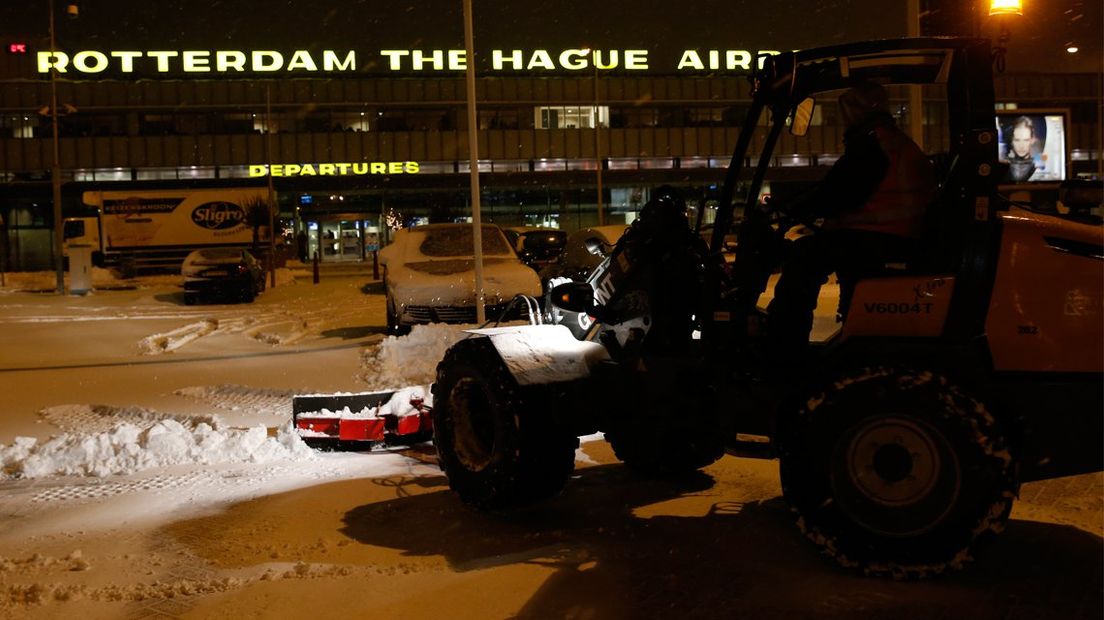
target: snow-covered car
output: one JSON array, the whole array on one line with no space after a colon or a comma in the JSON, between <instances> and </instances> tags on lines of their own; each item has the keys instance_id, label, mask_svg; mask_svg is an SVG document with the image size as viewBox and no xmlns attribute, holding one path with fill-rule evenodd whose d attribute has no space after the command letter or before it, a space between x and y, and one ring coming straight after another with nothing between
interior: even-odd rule
<instances>
[{"instance_id":1,"label":"snow-covered car","mask_svg":"<svg viewBox=\"0 0 1104 620\"><path fill-rule=\"evenodd\" d=\"M591 227L575 231L567 236L565 246L558 259L540 270L541 280L545 282L553 278L569 278L580 281L585 279L605 258L613 248L628 226L621 224Z\"/></svg>"},{"instance_id":2,"label":"snow-covered car","mask_svg":"<svg viewBox=\"0 0 1104 620\"><path fill-rule=\"evenodd\" d=\"M525 227L512 227L503 229L513 248L524 263L538 272L544 267L556 262L566 245L567 233L560 230L527 226Z\"/></svg>"},{"instance_id":3,"label":"snow-covered car","mask_svg":"<svg viewBox=\"0 0 1104 620\"><path fill-rule=\"evenodd\" d=\"M206 248L192 251L186 258L182 266L182 273L184 280L184 302L190 305L201 299L218 298L226 299L230 298L246 302L252 302L257 295L265 290L265 274L258 262L248 251L238 248Z\"/></svg>"},{"instance_id":4,"label":"snow-covered car","mask_svg":"<svg viewBox=\"0 0 1104 620\"><path fill-rule=\"evenodd\" d=\"M474 323L476 319L474 273L473 230L470 224L432 224L396 231L391 244L378 253L386 292L388 329L398 333L405 332L411 325L430 323ZM517 294L540 297L542 287L536 273L522 263L510 246L501 229L493 225L484 225L481 230L483 262L484 297L487 318L498 318ZM525 304L514 304L506 320L527 318Z\"/></svg>"}]
</instances>

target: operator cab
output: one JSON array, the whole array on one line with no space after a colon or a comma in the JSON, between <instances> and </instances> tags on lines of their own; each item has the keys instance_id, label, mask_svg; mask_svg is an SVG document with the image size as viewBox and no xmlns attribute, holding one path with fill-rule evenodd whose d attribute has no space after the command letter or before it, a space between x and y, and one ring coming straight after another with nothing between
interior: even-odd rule
<instances>
[{"instance_id":1,"label":"operator cab","mask_svg":"<svg viewBox=\"0 0 1104 620\"><path fill-rule=\"evenodd\" d=\"M889 92L891 111L901 127L908 85L926 85L927 114L946 114L950 136L927 135L927 150L937 172L937 194L926 211L921 254L904 262L891 263L848 277L842 290L831 285L823 287L812 337L814 342L878 335L937 336L943 333L957 282L981 277L981 273L960 273L988 236L978 233L989 220L986 184L992 181L974 172L986 170L982 165L996 158L991 110L937 107L959 96L969 78L962 45L911 50L908 41L901 41L899 49L890 41L878 52L867 46L838 46L838 54L802 54L766 58L752 78L753 101L730 165L721 204L736 204L732 212L720 208L710 244L711 253L720 255L726 231L734 230L739 237L737 268L730 283L736 314L750 316L765 307L777 277L765 262L781 263L780 228L801 225L805 234L816 234L818 221L799 222L786 218L785 205L817 182L804 168L786 168L785 161L791 153L832 152L843 138L827 130L823 120L836 111L835 96L856 84L871 82L882 85ZM839 314L848 318L843 324L836 323L832 311L824 312L825 303L833 308L842 299ZM752 143L763 145L757 157L747 157ZM945 96L932 99L931 93L943 88Z\"/></svg>"}]
</instances>

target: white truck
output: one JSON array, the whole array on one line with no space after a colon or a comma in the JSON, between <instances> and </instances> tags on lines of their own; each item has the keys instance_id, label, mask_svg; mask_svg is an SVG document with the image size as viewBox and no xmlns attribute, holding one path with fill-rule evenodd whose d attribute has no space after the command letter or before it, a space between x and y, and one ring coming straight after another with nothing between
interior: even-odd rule
<instances>
[{"instance_id":1,"label":"white truck","mask_svg":"<svg viewBox=\"0 0 1104 620\"><path fill-rule=\"evenodd\" d=\"M128 271L146 268L178 268L186 255L197 248L216 247L250 247L253 242L253 229L249 222L249 211L267 204L267 190L263 188L220 188L215 189L135 190L85 191L82 196L83 204L98 211L96 216L66 218L64 222L65 256L72 245L91 245L93 264L100 266L112 266ZM266 223L259 228L258 248L268 249L268 227Z\"/></svg>"}]
</instances>

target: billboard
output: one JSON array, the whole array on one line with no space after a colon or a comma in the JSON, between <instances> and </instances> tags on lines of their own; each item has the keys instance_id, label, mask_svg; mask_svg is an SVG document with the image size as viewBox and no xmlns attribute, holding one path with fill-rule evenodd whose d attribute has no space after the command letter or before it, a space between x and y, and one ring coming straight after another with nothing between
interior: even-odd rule
<instances>
[{"instance_id":1,"label":"billboard","mask_svg":"<svg viewBox=\"0 0 1104 620\"><path fill-rule=\"evenodd\" d=\"M1067 179L1068 171L1067 113L1063 110L1013 110L997 110L996 123L999 136L998 145L998 159L1003 164L1007 164L1001 183L1013 184L1056 183Z\"/></svg>"}]
</instances>

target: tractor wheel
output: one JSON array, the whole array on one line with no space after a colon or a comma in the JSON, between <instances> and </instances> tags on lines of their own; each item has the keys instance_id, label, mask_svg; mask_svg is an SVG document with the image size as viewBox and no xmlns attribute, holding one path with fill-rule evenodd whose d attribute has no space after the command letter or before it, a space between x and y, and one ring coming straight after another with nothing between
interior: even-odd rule
<instances>
[{"instance_id":1,"label":"tractor wheel","mask_svg":"<svg viewBox=\"0 0 1104 620\"><path fill-rule=\"evenodd\" d=\"M482 509L498 509L524 504L554 495L562 489L573 470L578 439L565 429L555 426L551 412L541 409L542 403L526 403L520 390L488 338L472 338L458 342L448 351L438 367L433 392L433 415L434 440L440 464L448 478L450 487L466 503Z\"/></svg>"},{"instance_id":2,"label":"tractor wheel","mask_svg":"<svg viewBox=\"0 0 1104 620\"><path fill-rule=\"evenodd\" d=\"M798 524L805 536L842 565L860 569L867 574L916 579L961 567L977 544L1003 528L1018 490L1014 462L996 420L982 405L938 374L886 368L868 368L846 375L806 401L790 419L782 420L779 437L780 469L784 496L798 517Z\"/></svg>"},{"instance_id":3,"label":"tractor wheel","mask_svg":"<svg viewBox=\"0 0 1104 620\"><path fill-rule=\"evenodd\" d=\"M673 407L663 412L636 411L633 416L611 421L603 431L606 438L618 459L639 472L651 476L681 475L706 467L724 455L724 446L716 415L711 408L701 409L690 407L683 409Z\"/></svg>"}]
</instances>

